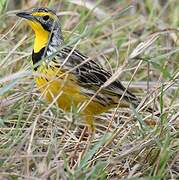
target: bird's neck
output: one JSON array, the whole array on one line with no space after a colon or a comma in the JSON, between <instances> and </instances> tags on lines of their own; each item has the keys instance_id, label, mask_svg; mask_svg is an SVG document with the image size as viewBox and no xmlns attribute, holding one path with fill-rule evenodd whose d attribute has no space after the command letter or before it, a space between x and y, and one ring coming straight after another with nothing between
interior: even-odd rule
<instances>
[{"instance_id":1,"label":"bird's neck","mask_svg":"<svg viewBox=\"0 0 179 180\"><path fill-rule=\"evenodd\" d=\"M34 47L32 54L32 60L34 67L35 71L37 69L39 65L37 65L41 60L43 58L47 58L45 57L50 56L57 52L59 49L60 51L60 47L62 47L64 43L63 37L60 30L54 30L53 33L47 33L49 32L42 34L37 34L36 32L35 36Z\"/></svg>"},{"instance_id":2,"label":"bird's neck","mask_svg":"<svg viewBox=\"0 0 179 180\"><path fill-rule=\"evenodd\" d=\"M35 32L35 36L34 45L33 49L34 53L37 53L43 48L47 45L49 37L49 32L47 31L42 31L38 32Z\"/></svg>"}]
</instances>

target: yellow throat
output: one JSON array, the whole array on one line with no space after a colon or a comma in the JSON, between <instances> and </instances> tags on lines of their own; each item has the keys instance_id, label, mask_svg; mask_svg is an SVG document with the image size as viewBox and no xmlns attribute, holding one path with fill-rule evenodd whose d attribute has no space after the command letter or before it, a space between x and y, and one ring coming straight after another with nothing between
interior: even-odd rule
<instances>
[{"instance_id":1,"label":"yellow throat","mask_svg":"<svg viewBox=\"0 0 179 180\"><path fill-rule=\"evenodd\" d=\"M49 32L45 30L39 22L29 21L28 22L28 23L31 27L35 33L34 48L34 52L37 53L44 47L47 45L49 37Z\"/></svg>"}]
</instances>

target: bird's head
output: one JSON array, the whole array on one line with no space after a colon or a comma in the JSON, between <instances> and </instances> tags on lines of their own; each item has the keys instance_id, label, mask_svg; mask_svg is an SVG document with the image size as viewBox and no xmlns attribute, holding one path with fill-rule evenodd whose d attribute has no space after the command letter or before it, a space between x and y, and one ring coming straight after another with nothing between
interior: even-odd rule
<instances>
[{"instance_id":1,"label":"bird's head","mask_svg":"<svg viewBox=\"0 0 179 180\"><path fill-rule=\"evenodd\" d=\"M41 8L35 8L28 12L22 12L15 14L18 16L27 20L28 23L34 31L36 33L41 31L41 33L45 31L50 32L60 27L58 16L56 15L55 11L54 11L50 9L46 8L39 7Z\"/></svg>"},{"instance_id":2,"label":"bird's head","mask_svg":"<svg viewBox=\"0 0 179 180\"><path fill-rule=\"evenodd\" d=\"M54 35L56 36L56 40L58 41L59 38L59 44L61 40L62 42L63 40L63 38L61 32L61 27L59 21L59 19L55 12L55 11L52 10L47 8L39 7L41 8L35 8L30 11L22 12L17 13L16 15L27 20L27 22L33 30L35 32L35 36L34 51L37 52L43 48L45 46L46 46L50 38L50 35Z\"/></svg>"}]
</instances>

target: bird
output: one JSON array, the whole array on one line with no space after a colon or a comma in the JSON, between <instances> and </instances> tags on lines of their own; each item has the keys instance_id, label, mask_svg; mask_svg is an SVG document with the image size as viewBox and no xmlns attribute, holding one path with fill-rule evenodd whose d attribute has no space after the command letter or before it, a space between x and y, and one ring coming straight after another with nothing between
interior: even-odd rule
<instances>
[{"instance_id":1,"label":"bird","mask_svg":"<svg viewBox=\"0 0 179 180\"><path fill-rule=\"evenodd\" d=\"M45 7L38 7L28 11L22 11L15 14L19 17L24 18L35 33L34 45L33 47L32 54L33 72L38 75L34 76L37 87L47 101L52 102L54 101L59 107L66 112L71 111L73 106L80 110L79 112L86 122L87 126L94 130L95 128L94 118L98 115L116 107L119 103L124 104L132 105L135 107L139 106L140 100L133 93L123 86L119 78L118 78L106 86L102 86L112 77L112 73L101 66L99 62L96 60L84 55L78 50L65 43L62 32L60 20L55 11Z\"/></svg>"}]
</instances>

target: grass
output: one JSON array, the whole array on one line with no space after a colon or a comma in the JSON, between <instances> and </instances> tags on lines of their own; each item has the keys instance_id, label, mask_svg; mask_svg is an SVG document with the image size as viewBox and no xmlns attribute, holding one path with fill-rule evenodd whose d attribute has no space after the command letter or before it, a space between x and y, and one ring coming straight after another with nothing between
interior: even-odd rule
<instances>
[{"instance_id":1,"label":"grass","mask_svg":"<svg viewBox=\"0 0 179 180\"><path fill-rule=\"evenodd\" d=\"M49 105L41 96L34 82L30 63L33 40L33 33L24 22L19 22L18 17L12 16L13 12L6 9L7 5L3 5L0 22L1 27L0 34L1 41L0 46L0 137L0 179L124 179L128 180L141 179L177 179L179 175L179 145L178 141L179 133L179 112L179 90L178 86L179 74L179 43L178 39L179 11L179 4L178 0L158 1L139 1L135 4L128 1L98 1L97 9L91 8L91 4L75 4L80 1L54 1L48 3L40 2L33 6L45 6L57 7L66 41L71 44L76 45L80 51L94 58L113 73L113 77L107 83L119 78L137 95L142 98L143 103L142 108L148 103L162 113L158 119L150 114L139 113L138 109L114 109L96 118L96 132L86 151L85 149L88 140L84 139L79 143L79 136L85 124L78 115L76 109L72 107L72 112L65 113L54 105ZM21 9L26 9L22 5ZM78 148L74 151L78 143ZM159 2L167 2L163 4Z\"/></svg>"}]
</instances>

